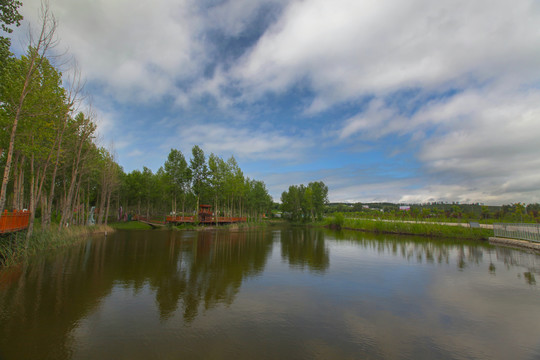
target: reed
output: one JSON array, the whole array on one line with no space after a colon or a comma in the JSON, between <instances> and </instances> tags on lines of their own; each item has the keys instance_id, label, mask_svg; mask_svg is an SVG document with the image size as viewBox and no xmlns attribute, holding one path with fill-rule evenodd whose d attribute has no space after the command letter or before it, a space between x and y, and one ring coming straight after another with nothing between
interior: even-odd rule
<instances>
[{"instance_id":1,"label":"reed","mask_svg":"<svg viewBox=\"0 0 540 360\"><path fill-rule=\"evenodd\" d=\"M26 239L26 232L21 232L0 238L0 267L9 267L20 263L32 256L43 252L71 245L80 241L91 235L101 233L111 233L115 230L109 226L101 225L94 226L74 226L62 229L36 230L29 239Z\"/></svg>"}]
</instances>

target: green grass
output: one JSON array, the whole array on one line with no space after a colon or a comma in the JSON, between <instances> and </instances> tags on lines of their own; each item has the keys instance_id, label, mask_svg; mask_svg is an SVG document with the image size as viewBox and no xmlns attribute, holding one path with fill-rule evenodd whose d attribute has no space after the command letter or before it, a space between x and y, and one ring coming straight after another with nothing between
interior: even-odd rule
<instances>
[{"instance_id":1,"label":"green grass","mask_svg":"<svg viewBox=\"0 0 540 360\"><path fill-rule=\"evenodd\" d=\"M145 224L138 221L130 221L128 222L117 222L108 224L112 227L112 228L122 230L147 230L153 228L149 225Z\"/></svg>"},{"instance_id":2,"label":"green grass","mask_svg":"<svg viewBox=\"0 0 540 360\"><path fill-rule=\"evenodd\" d=\"M488 229L463 227L432 223L398 222L370 220L347 218L334 214L334 216L326 219L325 226L333 228L340 228L365 231L377 233L402 234L409 235L419 235L423 236L451 238L465 239L484 240L493 235L493 231Z\"/></svg>"},{"instance_id":3,"label":"green grass","mask_svg":"<svg viewBox=\"0 0 540 360\"><path fill-rule=\"evenodd\" d=\"M74 226L60 230L54 226L49 230L45 230L39 229L35 230L30 239L26 240L26 232L21 232L0 238L0 267L7 267L15 265L36 254L46 251L71 245L93 234L115 231L111 227L103 225L95 226Z\"/></svg>"}]
</instances>

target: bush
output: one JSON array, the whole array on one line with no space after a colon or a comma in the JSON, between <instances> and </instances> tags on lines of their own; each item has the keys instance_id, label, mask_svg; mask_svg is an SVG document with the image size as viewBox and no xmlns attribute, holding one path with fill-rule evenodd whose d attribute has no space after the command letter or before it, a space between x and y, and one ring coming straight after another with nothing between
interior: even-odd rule
<instances>
[{"instance_id":1,"label":"bush","mask_svg":"<svg viewBox=\"0 0 540 360\"><path fill-rule=\"evenodd\" d=\"M333 216L326 219L326 226L327 226L334 229L340 229L342 228L345 221L345 216L341 213L338 212L333 214Z\"/></svg>"}]
</instances>

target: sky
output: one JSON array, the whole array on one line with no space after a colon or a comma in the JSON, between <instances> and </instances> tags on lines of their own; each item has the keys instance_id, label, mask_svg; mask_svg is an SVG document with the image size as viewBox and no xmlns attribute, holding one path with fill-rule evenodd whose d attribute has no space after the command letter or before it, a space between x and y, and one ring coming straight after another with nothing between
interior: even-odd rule
<instances>
[{"instance_id":1,"label":"sky","mask_svg":"<svg viewBox=\"0 0 540 360\"><path fill-rule=\"evenodd\" d=\"M117 162L128 172L145 166L156 172L164 163L171 148L180 149L188 159L194 144L225 159L234 156L245 175L263 181L276 201L289 186L322 180L329 188L330 202L379 202L420 203L438 201L498 205L519 202L540 202L540 15L540 2L536 0L228 0L162 0L137 2L129 0L50 0L50 8L58 21L59 50L77 62L85 81L85 102L92 105L102 145L115 151ZM21 51L28 32L28 24L37 29L39 0L24 0L20 11L26 19L14 34L13 52Z\"/></svg>"}]
</instances>

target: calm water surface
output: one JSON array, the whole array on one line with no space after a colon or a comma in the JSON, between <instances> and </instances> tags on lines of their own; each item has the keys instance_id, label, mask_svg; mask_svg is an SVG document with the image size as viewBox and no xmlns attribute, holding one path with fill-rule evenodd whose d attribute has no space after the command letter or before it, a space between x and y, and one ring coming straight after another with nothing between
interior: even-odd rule
<instances>
[{"instance_id":1,"label":"calm water surface","mask_svg":"<svg viewBox=\"0 0 540 360\"><path fill-rule=\"evenodd\" d=\"M74 247L35 258L28 264L0 272L0 359L385 359L540 359L540 256L485 244L400 237L378 237L370 234L298 228L269 228L264 230L228 231L120 231L107 238L93 239Z\"/></svg>"}]
</instances>

